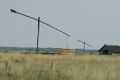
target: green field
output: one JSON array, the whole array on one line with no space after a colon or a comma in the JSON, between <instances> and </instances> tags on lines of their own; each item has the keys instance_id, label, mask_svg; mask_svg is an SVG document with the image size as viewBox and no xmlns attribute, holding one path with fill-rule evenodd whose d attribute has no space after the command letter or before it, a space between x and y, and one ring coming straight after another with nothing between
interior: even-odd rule
<instances>
[{"instance_id":1,"label":"green field","mask_svg":"<svg viewBox=\"0 0 120 80\"><path fill-rule=\"evenodd\" d=\"M120 56L108 56L90 55L44 55L36 54L38 55L33 54L29 54L7 53L0 53L0 80L120 80Z\"/></svg>"}]
</instances>

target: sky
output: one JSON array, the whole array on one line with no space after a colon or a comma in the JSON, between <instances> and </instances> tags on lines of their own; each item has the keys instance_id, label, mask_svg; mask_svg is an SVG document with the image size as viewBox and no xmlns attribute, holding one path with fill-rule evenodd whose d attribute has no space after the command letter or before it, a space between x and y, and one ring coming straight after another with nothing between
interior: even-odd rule
<instances>
[{"instance_id":1,"label":"sky","mask_svg":"<svg viewBox=\"0 0 120 80\"><path fill-rule=\"evenodd\" d=\"M120 1L118 0L1 0L0 3L0 46L4 46L23 47L36 47L36 43L37 25L37 21L35 21L26 17L16 14L11 13L9 9L14 9L19 12L23 13L36 18L40 17L41 21L42 21L46 22L59 29L73 36L69 38L65 35L41 23L40 24L40 40L39 47L46 48L44 47L62 48L66 48L66 44L68 43L68 47L71 48L83 48L83 44L79 42L75 41L78 39L88 43L89 44L93 46L91 47L86 46L87 49L100 49L104 44L113 45L120 45L120 36L119 38L120 30L120 4L119 6Z\"/></svg>"}]
</instances>

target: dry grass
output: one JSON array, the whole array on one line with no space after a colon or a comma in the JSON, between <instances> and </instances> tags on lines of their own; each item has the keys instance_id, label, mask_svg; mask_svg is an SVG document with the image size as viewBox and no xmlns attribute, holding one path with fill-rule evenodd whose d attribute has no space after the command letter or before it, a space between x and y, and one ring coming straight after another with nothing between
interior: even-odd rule
<instances>
[{"instance_id":1,"label":"dry grass","mask_svg":"<svg viewBox=\"0 0 120 80\"><path fill-rule=\"evenodd\" d=\"M43 55L37 54L39 55L32 54L28 54L8 53L2 54L4 53L0 53L0 80L120 80L120 76L119 78L120 72L120 56L103 56L85 55L76 56L74 55Z\"/></svg>"}]
</instances>

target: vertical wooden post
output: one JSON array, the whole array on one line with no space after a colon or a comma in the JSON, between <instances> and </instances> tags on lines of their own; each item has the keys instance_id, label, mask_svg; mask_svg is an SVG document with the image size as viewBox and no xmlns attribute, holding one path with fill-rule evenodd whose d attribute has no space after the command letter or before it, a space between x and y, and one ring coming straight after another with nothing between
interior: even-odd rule
<instances>
[{"instance_id":1,"label":"vertical wooden post","mask_svg":"<svg viewBox=\"0 0 120 80\"><path fill-rule=\"evenodd\" d=\"M38 26L37 39L37 45L35 54L39 53L39 38L40 26L40 17L38 17Z\"/></svg>"},{"instance_id":2,"label":"vertical wooden post","mask_svg":"<svg viewBox=\"0 0 120 80\"><path fill-rule=\"evenodd\" d=\"M69 42L69 37L67 35L66 40L66 47L68 50Z\"/></svg>"},{"instance_id":3,"label":"vertical wooden post","mask_svg":"<svg viewBox=\"0 0 120 80\"><path fill-rule=\"evenodd\" d=\"M86 44L84 41L83 45L84 43L84 54L86 52L85 48L85 44Z\"/></svg>"}]
</instances>

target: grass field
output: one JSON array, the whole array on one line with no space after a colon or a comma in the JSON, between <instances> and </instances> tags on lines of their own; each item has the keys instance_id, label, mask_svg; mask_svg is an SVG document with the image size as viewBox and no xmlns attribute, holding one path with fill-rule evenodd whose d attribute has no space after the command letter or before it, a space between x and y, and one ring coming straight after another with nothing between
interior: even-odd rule
<instances>
[{"instance_id":1,"label":"grass field","mask_svg":"<svg viewBox=\"0 0 120 80\"><path fill-rule=\"evenodd\" d=\"M120 80L120 56L108 56L82 55L44 55L36 54L38 55L32 54L28 54L8 53L2 54L4 53L0 53L0 80Z\"/></svg>"}]
</instances>

